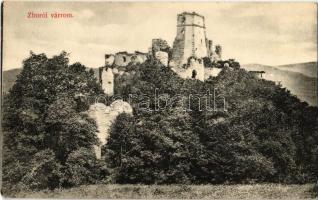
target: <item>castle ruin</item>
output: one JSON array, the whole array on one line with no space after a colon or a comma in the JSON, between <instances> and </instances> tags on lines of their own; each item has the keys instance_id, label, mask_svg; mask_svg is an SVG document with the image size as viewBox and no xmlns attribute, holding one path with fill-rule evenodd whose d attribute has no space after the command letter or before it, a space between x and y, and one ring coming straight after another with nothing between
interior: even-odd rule
<instances>
[{"instance_id":1,"label":"castle ruin","mask_svg":"<svg viewBox=\"0 0 318 200\"><path fill-rule=\"evenodd\" d=\"M206 80L211 76L217 76L222 69L210 63L215 63L221 60L222 48L219 44L214 46L212 40L207 39L206 34L205 17L194 12L184 12L177 15L177 32L172 49L164 39L153 39L148 52L146 53L136 51L132 54L124 51L113 54L105 54L105 65L99 69L99 80L103 90L107 96L113 96L115 88L115 78L119 76L130 76L137 72L130 68L135 64L140 64L151 58L156 60L164 66L169 67L178 74L181 78L190 79L196 79L202 81ZM98 127L98 131L97 135L100 140L101 144L94 147L97 158L101 158L101 146L106 143L110 127L114 120L118 114L124 112L132 114L132 109L129 103L120 100L116 100L109 106L98 103L91 105L89 112L90 116L96 120Z\"/></svg>"},{"instance_id":2,"label":"castle ruin","mask_svg":"<svg viewBox=\"0 0 318 200\"><path fill-rule=\"evenodd\" d=\"M169 67L181 77L187 79L196 79L202 81L206 80L211 76L217 76L221 69L216 67L206 66L204 61L208 60L209 63L214 63L220 61L222 58L222 47L219 45L214 45L212 41L207 38L205 20L204 16L194 12L184 12L177 15L177 33L172 48L170 48L167 42L161 39L153 39L149 52L145 53L137 51L133 53L129 53L124 51L113 54L105 54L105 66L100 69L99 79L103 89L107 95L113 95L114 82L113 80L115 75L122 75L126 73L126 66L131 64L144 63L150 56L157 60L162 64Z\"/></svg>"}]
</instances>

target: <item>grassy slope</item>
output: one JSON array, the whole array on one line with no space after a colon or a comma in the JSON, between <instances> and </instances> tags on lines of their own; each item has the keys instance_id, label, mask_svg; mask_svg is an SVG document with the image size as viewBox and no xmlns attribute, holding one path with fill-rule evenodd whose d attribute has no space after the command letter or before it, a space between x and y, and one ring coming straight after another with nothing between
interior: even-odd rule
<instances>
[{"instance_id":1,"label":"grassy slope","mask_svg":"<svg viewBox=\"0 0 318 200\"><path fill-rule=\"evenodd\" d=\"M115 198L126 199L136 198L151 199L199 199L203 198L208 199L296 199L313 198L318 197L318 191L313 189L313 185L308 184L304 185L291 185L269 184L239 185L112 185L114 184L107 185L100 184L96 185L92 185L77 187L69 189L50 191L49 190L37 192L20 193L15 197L24 198L91 198L104 198L111 199Z\"/></svg>"}]
</instances>

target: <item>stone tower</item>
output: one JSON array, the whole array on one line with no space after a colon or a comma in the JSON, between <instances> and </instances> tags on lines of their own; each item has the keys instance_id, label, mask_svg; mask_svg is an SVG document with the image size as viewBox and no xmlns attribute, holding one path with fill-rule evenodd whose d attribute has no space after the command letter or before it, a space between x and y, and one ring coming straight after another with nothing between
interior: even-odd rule
<instances>
[{"instance_id":1,"label":"stone tower","mask_svg":"<svg viewBox=\"0 0 318 200\"><path fill-rule=\"evenodd\" d=\"M194 12L190 13L186 12L177 15L177 35L174 41L173 45L173 49L171 61L171 66L180 67L188 63L188 58L192 56L198 58L208 57L208 42L206 38L205 25L205 21L204 17Z\"/></svg>"}]
</instances>

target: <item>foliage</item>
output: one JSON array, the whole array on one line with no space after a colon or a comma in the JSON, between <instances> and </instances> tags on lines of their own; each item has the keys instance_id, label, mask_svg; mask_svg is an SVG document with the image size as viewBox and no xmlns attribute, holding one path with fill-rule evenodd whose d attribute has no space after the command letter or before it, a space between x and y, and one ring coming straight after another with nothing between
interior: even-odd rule
<instances>
[{"instance_id":1,"label":"foliage","mask_svg":"<svg viewBox=\"0 0 318 200\"><path fill-rule=\"evenodd\" d=\"M70 153L67 159L66 163L67 169L66 176L66 180L69 184L73 186L91 183L95 183L105 178L108 173L107 169L103 168L104 167L99 165L101 164L105 165L105 163L100 163L100 161L96 159L95 153L94 153L92 148L86 149L88 148L79 148L79 149Z\"/></svg>"},{"instance_id":2,"label":"foliage","mask_svg":"<svg viewBox=\"0 0 318 200\"><path fill-rule=\"evenodd\" d=\"M160 97L168 99L177 95L184 97L183 105L191 105L187 112L178 111L176 104L170 109L158 109L157 103L149 100L146 111L137 104L133 104L134 110L134 116L119 116L111 131L108 145L104 146L106 153L106 161L114 172L114 181L120 183L155 183L159 184L168 183L222 183L229 182L233 183L252 182L279 182L292 183L309 182L317 180L317 147L318 109L302 102L288 91L272 82L257 78L248 73L234 60L225 61L221 61L216 64L222 65L222 70L219 76L211 78L204 82L191 79L181 79L170 69L149 60L137 67L135 75L129 76L129 81L121 79L122 87L120 93L127 97L131 94L141 95L153 98L155 90L159 91ZM204 95L208 90L212 92L215 88L218 97L214 103L219 110L209 111L205 105L198 105L199 98L188 98L190 94L199 94ZM227 111L222 110L225 100Z\"/></svg>"},{"instance_id":3,"label":"foliage","mask_svg":"<svg viewBox=\"0 0 318 200\"><path fill-rule=\"evenodd\" d=\"M83 101L77 101L79 96L86 97L100 93L102 88L97 84L92 71L87 71L85 66L77 63L68 66L68 60L67 53L63 52L59 55L47 58L45 54L35 54L31 52L31 56L23 61L23 68L9 94L5 97L3 107L4 152L3 177L4 183L9 187L18 184L22 184L31 188L53 188L58 187L64 184L63 175L67 169L66 161L71 153L81 148L90 148L98 142L95 134L96 128L95 122L86 115L83 111L87 110L87 102Z\"/></svg>"},{"instance_id":4,"label":"foliage","mask_svg":"<svg viewBox=\"0 0 318 200\"><path fill-rule=\"evenodd\" d=\"M121 114L112 125L108 142L103 148L105 155L103 160L96 160L92 149L97 143L95 122L87 116L86 111L89 107L87 97L101 94L101 89L94 77L93 71L78 63L69 65L66 52L48 59L44 54L32 54L23 63L23 69L11 91L4 99L3 109L4 151L3 179L6 191L12 190L13 185L34 189L66 187L105 181L112 181L116 183L176 184L275 182L286 183L314 182L318 180L318 108L309 106L294 96L286 89L270 81L259 79L248 73L235 60L221 61L210 64L223 69L217 77L211 77L204 82L193 79L183 79L170 69L151 59L142 64L131 64L124 75L115 77L115 94L127 99L132 97L133 115ZM217 97L210 100L208 91Z\"/></svg>"},{"instance_id":5,"label":"foliage","mask_svg":"<svg viewBox=\"0 0 318 200\"><path fill-rule=\"evenodd\" d=\"M61 185L61 181L63 178L63 172L62 165L56 159L53 151L48 149L39 152L35 154L33 159L30 162L27 170L21 181L24 186L31 189L44 189L48 187L51 189L55 188Z\"/></svg>"},{"instance_id":6,"label":"foliage","mask_svg":"<svg viewBox=\"0 0 318 200\"><path fill-rule=\"evenodd\" d=\"M163 113L146 118L142 118L135 127L135 118L124 114L120 115L117 120L112 129L113 136L109 139L107 146L107 160L110 166L116 168L115 180L120 183L137 183L141 182L146 183L187 183L191 181L191 171L195 170L193 165L196 161L196 158L191 157L198 152L197 146L199 138L194 135L191 130L190 116L186 113L178 113Z\"/></svg>"}]
</instances>

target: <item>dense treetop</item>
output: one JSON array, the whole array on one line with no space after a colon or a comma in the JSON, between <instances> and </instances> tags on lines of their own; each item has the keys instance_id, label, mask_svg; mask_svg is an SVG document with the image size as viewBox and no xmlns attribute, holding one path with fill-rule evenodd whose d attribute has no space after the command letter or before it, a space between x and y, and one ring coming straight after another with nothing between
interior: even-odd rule
<instances>
[{"instance_id":1,"label":"dense treetop","mask_svg":"<svg viewBox=\"0 0 318 200\"><path fill-rule=\"evenodd\" d=\"M68 65L68 58L65 52L51 58L47 58L45 54L35 54L31 52L30 56L23 61L23 68L10 92L4 99L3 109L4 155L3 173L4 191L26 187L39 189L48 187L53 188L61 186L68 186L74 184L73 176L80 176L69 164L71 159L82 153L84 147L88 151L92 151L92 145L99 143L95 133L97 129L95 123L84 111L88 109L87 103L83 102L79 97L84 95L96 95L100 93L101 89L96 80L93 71L78 63Z\"/></svg>"},{"instance_id":2,"label":"dense treetop","mask_svg":"<svg viewBox=\"0 0 318 200\"><path fill-rule=\"evenodd\" d=\"M273 82L258 78L239 67L238 63L232 60L217 64L225 66L217 77L212 77L204 82L180 78L170 69L150 59L144 63L135 67L136 72L133 76L116 78L117 83L116 93L127 97L132 94L151 97L148 105L141 108L138 103L134 104L134 116L120 115L113 127L108 144L105 147L107 164L116 172L115 181L122 183L210 183L262 181L271 182L304 182L317 180L318 136L318 109L300 101L297 97L292 95L289 91ZM174 104L174 109L158 109L158 102L153 101L156 89L160 93L161 101L179 95L184 100L183 105L191 105L191 109L186 111L178 110L178 104ZM212 111L205 107L203 95L210 91L212 95L215 88L217 97L215 102L211 101L210 105L216 104L218 109ZM198 98L189 98L189 94L196 95L201 95L201 104L199 108ZM222 109L225 100L226 110Z\"/></svg>"}]
</instances>

